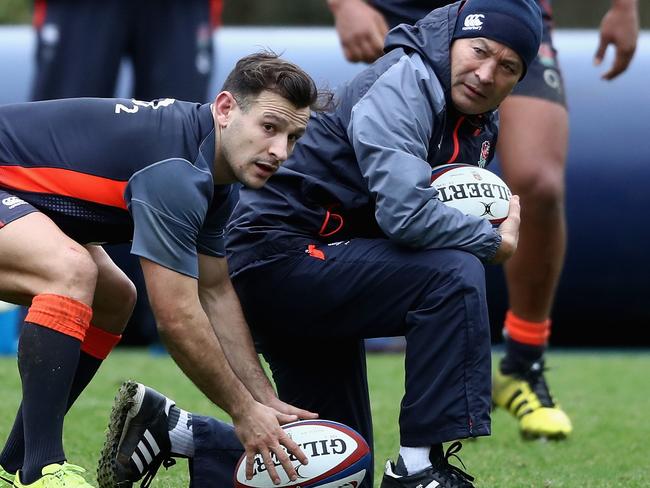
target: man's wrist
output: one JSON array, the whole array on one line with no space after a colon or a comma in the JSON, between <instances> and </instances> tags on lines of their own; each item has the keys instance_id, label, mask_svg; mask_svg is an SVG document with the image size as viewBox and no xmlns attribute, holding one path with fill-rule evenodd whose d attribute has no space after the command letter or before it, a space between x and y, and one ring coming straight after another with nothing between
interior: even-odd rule
<instances>
[{"instance_id":1,"label":"man's wrist","mask_svg":"<svg viewBox=\"0 0 650 488\"><path fill-rule=\"evenodd\" d=\"M227 408L223 408L228 413L235 423L239 421L239 419L246 415L253 408L255 404L260 403L254 399L247 390L247 394L242 395L239 399Z\"/></svg>"},{"instance_id":2,"label":"man's wrist","mask_svg":"<svg viewBox=\"0 0 650 488\"><path fill-rule=\"evenodd\" d=\"M249 380L245 382L244 386L247 388L251 395L256 401L268 406L268 402L277 397L277 395L271 383L266 375L260 367L260 370L253 375L249 375Z\"/></svg>"}]
</instances>

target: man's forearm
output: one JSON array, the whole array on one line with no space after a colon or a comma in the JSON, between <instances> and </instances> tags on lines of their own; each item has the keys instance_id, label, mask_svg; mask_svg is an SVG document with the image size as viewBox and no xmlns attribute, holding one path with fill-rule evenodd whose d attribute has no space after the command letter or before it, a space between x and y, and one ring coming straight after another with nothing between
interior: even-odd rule
<instances>
[{"instance_id":1,"label":"man's forearm","mask_svg":"<svg viewBox=\"0 0 650 488\"><path fill-rule=\"evenodd\" d=\"M266 404L271 397L275 397L275 392L260 363L251 335L250 330L242 312L239 300L229 280L216 288L200 291L201 303L208 316L232 369L257 401Z\"/></svg>"},{"instance_id":2,"label":"man's forearm","mask_svg":"<svg viewBox=\"0 0 650 488\"><path fill-rule=\"evenodd\" d=\"M159 331L171 356L183 371L198 388L214 403L222 408L232 417L236 417L239 411L244 410L246 405L254 401L250 393L232 370L226 358L222 347L214 333L204 312L197 303L196 309L192 314L180 315L172 319L159 320Z\"/></svg>"}]
</instances>

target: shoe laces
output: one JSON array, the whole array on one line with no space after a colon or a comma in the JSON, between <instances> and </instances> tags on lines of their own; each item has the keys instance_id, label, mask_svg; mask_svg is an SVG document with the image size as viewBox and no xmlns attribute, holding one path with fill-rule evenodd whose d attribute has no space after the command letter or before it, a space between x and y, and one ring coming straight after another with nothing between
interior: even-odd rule
<instances>
[{"instance_id":1,"label":"shoe laces","mask_svg":"<svg viewBox=\"0 0 650 488\"><path fill-rule=\"evenodd\" d=\"M437 481L445 483L445 488L454 488L473 487L471 482L475 479L470 475L456 466L449 463L450 458L454 458L458 460L465 470L467 469L457 453L462 449L462 445L460 441L454 441L448 448L443 458L433 465L436 470L436 474L439 479Z\"/></svg>"},{"instance_id":2,"label":"shoe laces","mask_svg":"<svg viewBox=\"0 0 650 488\"><path fill-rule=\"evenodd\" d=\"M551 408L555 406L555 404L545 379L544 372L548 370L543 361L538 361L533 363L529 369L522 375L524 380L528 383L532 391L538 398L542 406Z\"/></svg>"},{"instance_id":3,"label":"shoe laces","mask_svg":"<svg viewBox=\"0 0 650 488\"><path fill-rule=\"evenodd\" d=\"M160 457L159 459L154 461L150 466L146 474L143 479L141 484L141 488L145 488L149 487L152 481L155 476L161 465L167 470L172 466L176 464L176 459L169 457Z\"/></svg>"}]
</instances>

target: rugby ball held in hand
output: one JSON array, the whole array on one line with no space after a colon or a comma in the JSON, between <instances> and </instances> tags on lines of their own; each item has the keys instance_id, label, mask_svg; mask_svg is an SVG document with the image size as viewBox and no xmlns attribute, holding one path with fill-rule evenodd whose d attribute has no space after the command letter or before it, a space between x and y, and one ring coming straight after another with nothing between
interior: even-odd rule
<instances>
[{"instance_id":1,"label":"rugby ball held in hand","mask_svg":"<svg viewBox=\"0 0 650 488\"><path fill-rule=\"evenodd\" d=\"M449 206L457 209L466 214L485 218L491 222L493 226L497 226L503 222L508 215L509 201L512 194L505 182L495 174L486 169L466 164L453 163L435 167L432 171L431 186L438 190L438 199Z\"/></svg>"},{"instance_id":2,"label":"rugby ball held in hand","mask_svg":"<svg viewBox=\"0 0 650 488\"><path fill-rule=\"evenodd\" d=\"M281 481L280 485L274 485L268 473L262 458L259 454L255 456L253 467L253 478L246 480L246 459L245 454L241 457L236 467L234 484L235 488L269 488L284 487L307 488L317 487L322 488L358 488L370 466L370 449L362 436L348 426L336 422L323 420L303 420L283 426L290 438L299 445L310 462L303 466L293 455L289 456L298 474L296 481L290 481L282 466L272 453L272 458Z\"/></svg>"}]
</instances>

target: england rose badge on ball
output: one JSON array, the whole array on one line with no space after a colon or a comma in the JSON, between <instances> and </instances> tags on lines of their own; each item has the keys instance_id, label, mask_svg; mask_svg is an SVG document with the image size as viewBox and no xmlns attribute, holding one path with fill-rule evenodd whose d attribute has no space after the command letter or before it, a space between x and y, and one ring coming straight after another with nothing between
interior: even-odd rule
<instances>
[{"instance_id":1,"label":"england rose badge on ball","mask_svg":"<svg viewBox=\"0 0 650 488\"><path fill-rule=\"evenodd\" d=\"M445 204L455 208L466 214L481 217L490 221L493 226L497 226L503 222L508 214L511 191L502 179L494 173L486 169L466 164L455 163L435 167L432 171L431 185L438 190L438 199Z\"/></svg>"},{"instance_id":2,"label":"england rose badge on ball","mask_svg":"<svg viewBox=\"0 0 650 488\"><path fill-rule=\"evenodd\" d=\"M274 485L260 455L255 456L252 480L246 480L246 456L242 456L236 467L234 483L235 488L317 488L355 488L359 486L370 467L370 450L364 438L350 427L336 422L323 420L303 420L283 426L287 433L302 449L309 461L307 465L302 465L297 459L290 457L298 474L298 480L291 482L278 460L274 459L277 471L281 481L279 485Z\"/></svg>"}]
</instances>

